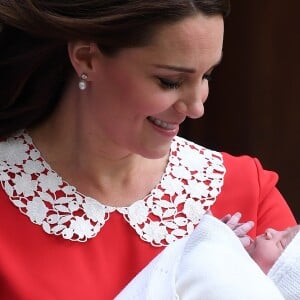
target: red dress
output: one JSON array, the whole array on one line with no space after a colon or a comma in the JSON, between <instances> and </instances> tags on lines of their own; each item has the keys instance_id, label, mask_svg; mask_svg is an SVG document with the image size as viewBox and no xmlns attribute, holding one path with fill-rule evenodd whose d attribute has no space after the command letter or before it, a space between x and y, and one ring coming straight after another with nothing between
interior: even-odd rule
<instances>
[{"instance_id":1,"label":"red dress","mask_svg":"<svg viewBox=\"0 0 300 300\"><path fill-rule=\"evenodd\" d=\"M61 179L41 157L28 135L22 132L12 139L0 143L0 223L0 300L21 300L113 299L124 286L152 259L167 245L191 232L205 211L210 208L215 216L221 217L228 213L241 212L244 220L253 220L257 226L251 231L252 237L270 227L280 229L297 224L288 206L276 188L277 174L263 169L257 160L246 156L236 157L223 153L214 152L177 137L173 141L171 148L169 162L161 181L148 196L137 201L130 207L116 208L102 205L97 201L81 194Z\"/></svg>"}]
</instances>

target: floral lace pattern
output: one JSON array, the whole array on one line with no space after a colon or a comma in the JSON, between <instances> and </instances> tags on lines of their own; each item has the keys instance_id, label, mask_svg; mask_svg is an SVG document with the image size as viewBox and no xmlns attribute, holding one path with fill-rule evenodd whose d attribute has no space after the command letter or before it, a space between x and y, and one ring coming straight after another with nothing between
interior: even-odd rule
<instances>
[{"instance_id":1,"label":"floral lace pattern","mask_svg":"<svg viewBox=\"0 0 300 300\"><path fill-rule=\"evenodd\" d=\"M27 133L22 131L0 143L0 183L14 205L34 223L42 226L43 230L49 234L59 235L68 240L84 242L91 238L95 237L113 212L121 213L126 221L133 227L141 239L155 246L165 246L191 233L203 214L215 201L221 190L225 173L222 156L219 152L209 150L179 137L175 137L171 145L169 160L165 172L158 185L143 199L137 201L127 207L115 207L104 205L92 198L82 194L62 179L45 161Z\"/></svg>"}]
</instances>

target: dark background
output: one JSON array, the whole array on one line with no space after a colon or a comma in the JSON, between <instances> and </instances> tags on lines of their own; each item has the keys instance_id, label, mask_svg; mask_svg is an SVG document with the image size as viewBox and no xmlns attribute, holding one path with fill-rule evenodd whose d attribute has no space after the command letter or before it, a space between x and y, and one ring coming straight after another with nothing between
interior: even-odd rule
<instances>
[{"instance_id":1,"label":"dark background","mask_svg":"<svg viewBox=\"0 0 300 300\"><path fill-rule=\"evenodd\" d=\"M235 155L247 154L258 158L266 169L275 170L280 176L278 187L288 202L296 217L300 222L300 127L299 123L300 103L300 0L231 0L232 12L225 22L224 56L222 63L214 72L212 81L210 85L210 94L205 106L205 116L199 120L187 120L182 129L181 135L207 147L228 152Z\"/></svg>"}]
</instances>

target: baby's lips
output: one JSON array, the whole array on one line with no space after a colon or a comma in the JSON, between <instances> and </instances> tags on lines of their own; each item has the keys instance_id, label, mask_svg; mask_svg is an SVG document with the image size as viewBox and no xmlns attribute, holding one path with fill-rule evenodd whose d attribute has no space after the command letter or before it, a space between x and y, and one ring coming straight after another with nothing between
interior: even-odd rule
<instances>
[{"instance_id":1,"label":"baby's lips","mask_svg":"<svg viewBox=\"0 0 300 300\"><path fill-rule=\"evenodd\" d=\"M248 243L246 244L245 242L244 246L247 251L253 247L254 245L254 240L250 237L248 235Z\"/></svg>"}]
</instances>

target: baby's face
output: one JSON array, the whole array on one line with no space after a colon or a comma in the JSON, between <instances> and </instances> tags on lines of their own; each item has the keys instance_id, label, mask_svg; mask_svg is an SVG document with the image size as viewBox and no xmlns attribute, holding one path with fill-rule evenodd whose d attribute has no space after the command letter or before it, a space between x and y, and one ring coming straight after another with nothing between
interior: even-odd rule
<instances>
[{"instance_id":1,"label":"baby's face","mask_svg":"<svg viewBox=\"0 0 300 300\"><path fill-rule=\"evenodd\" d=\"M252 257L265 273L267 273L286 247L290 240L289 237L293 228L288 228L282 231L278 231L270 228L265 231L265 233L256 237L256 238L246 249L251 257Z\"/></svg>"}]
</instances>

